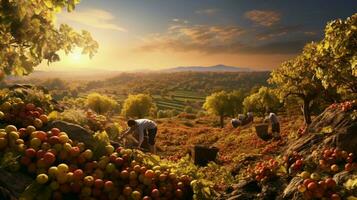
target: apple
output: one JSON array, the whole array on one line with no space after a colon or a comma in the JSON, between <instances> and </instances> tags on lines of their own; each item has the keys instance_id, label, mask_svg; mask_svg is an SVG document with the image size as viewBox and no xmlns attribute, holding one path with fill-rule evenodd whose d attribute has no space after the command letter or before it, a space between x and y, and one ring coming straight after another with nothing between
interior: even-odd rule
<instances>
[{"instance_id":1,"label":"apple","mask_svg":"<svg viewBox=\"0 0 357 200\"><path fill-rule=\"evenodd\" d=\"M112 181L105 181L104 186L104 190L108 192L112 191L114 187L114 185Z\"/></svg>"},{"instance_id":2,"label":"apple","mask_svg":"<svg viewBox=\"0 0 357 200\"><path fill-rule=\"evenodd\" d=\"M336 182L331 178L327 178L325 181L327 188L328 188L332 189L336 187Z\"/></svg>"},{"instance_id":3,"label":"apple","mask_svg":"<svg viewBox=\"0 0 357 200\"><path fill-rule=\"evenodd\" d=\"M144 196L142 200L152 200L152 198L148 196Z\"/></svg>"},{"instance_id":4,"label":"apple","mask_svg":"<svg viewBox=\"0 0 357 200\"><path fill-rule=\"evenodd\" d=\"M99 189L103 187L104 185L104 181L103 180L98 178L98 180L97 178L94 182L94 186Z\"/></svg>"},{"instance_id":5,"label":"apple","mask_svg":"<svg viewBox=\"0 0 357 200\"><path fill-rule=\"evenodd\" d=\"M48 118L47 115L42 114L42 115L39 116L39 119L43 122L41 123L46 124L48 122Z\"/></svg>"},{"instance_id":6,"label":"apple","mask_svg":"<svg viewBox=\"0 0 357 200\"><path fill-rule=\"evenodd\" d=\"M68 172L69 168L67 164L62 163L57 166L59 174L66 174Z\"/></svg>"},{"instance_id":7,"label":"apple","mask_svg":"<svg viewBox=\"0 0 357 200\"><path fill-rule=\"evenodd\" d=\"M309 191L313 191L317 189L317 185L316 182L310 182L307 187Z\"/></svg>"},{"instance_id":8,"label":"apple","mask_svg":"<svg viewBox=\"0 0 357 200\"><path fill-rule=\"evenodd\" d=\"M123 179L127 179L129 176L129 172L126 170L122 170L120 173L120 177Z\"/></svg>"},{"instance_id":9,"label":"apple","mask_svg":"<svg viewBox=\"0 0 357 200\"><path fill-rule=\"evenodd\" d=\"M118 166L122 166L124 163L124 159L120 157L117 157L115 160L115 164Z\"/></svg>"},{"instance_id":10,"label":"apple","mask_svg":"<svg viewBox=\"0 0 357 200\"><path fill-rule=\"evenodd\" d=\"M37 151L36 154L37 159L39 159L43 158L46 152L43 150L41 149Z\"/></svg>"},{"instance_id":11,"label":"apple","mask_svg":"<svg viewBox=\"0 0 357 200\"><path fill-rule=\"evenodd\" d=\"M176 188L175 195L177 198L182 198L183 196L183 191L181 189L177 189Z\"/></svg>"},{"instance_id":12,"label":"apple","mask_svg":"<svg viewBox=\"0 0 357 200\"><path fill-rule=\"evenodd\" d=\"M18 132L14 131L11 131L9 134L9 138L11 141L15 141L21 137L19 135Z\"/></svg>"},{"instance_id":13,"label":"apple","mask_svg":"<svg viewBox=\"0 0 357 200\"><path fill-rule=\"evenodd\" d=\"M353 167L351 163L347 163L346 165L345 163L345 171L349 171L347 172L352 171Z\"/></svg>"},{"instance_id":14,"label":"apple","mask_svg":"<svg viewBox=\"0 0 357 200\"><path fill-rule=\"evenodd\" d=\"M160 191L157 189L153 189L151 192L151 197L156 198L160 197Z\"/></svg>"},{"instance_id":15,"label":"apple","mask_svg":"<svg viewBox=\"0 0 357 200\"><path fill-rule=\"evenodd\" d=\"M125 186L123 190L123 194L126 196L130 196L132 192L132 188L129 186Z\"/></svg>"},{"instance_id":16,"label":"apple","mask_svg":"<svg viewBox=\"0 0 357 200\"><path fill-rule=\"evenodd\" d=\"M154 171L152 170L147 170L145 173L145 177L149 178L153 178L155 175Z\"/></svg>"},{"instance_id":17,"label":"apple","mask_svg":"<svg viewBox=\"0 0 357 200\"><path fill-rule=\"evenodd\" d=\"M7 137L7 133L3 131L0 131L0 138L3 138Z\"/></svg>"},{"instance_id":18,"label":"apple","mask_svg":"<svg viewBox=\"0 0 357 200\"><path fill-rule=\"evenodd\" d=\"M48 180L48 176L45 174L40 174L38 175L37 175L36 179L37 183L41 184L45 184Z\"/></svg>"},{"instance_id":19,"label":"apple","mask_svg":"<svg viewBox=\"0 0 357 200\"><path fill-rule=\"evenodd\" d=\"M70 156L75 157L79 155L80 151L79 147L75 146L73 147L72 147L69 153L70 153Z\"/></svg>"},{"instance_id":20,"label":"apple","mask_svg":"<svg viewBox=\"0 0 357 200\"><path fill-rule=\"evenodd\" d=\"M93 154L92 150L88 149L86 150L82 153L85 159L90 160L92 159L93 155Z\"/></svg>"},{"instance_id":21,"label":"apple","mask_svg":"<svg viewBox=\"0 0 357 200\"><path fill-rule=\"evenodd\" d=\"M312 173L310 177L311 179L316 180L316 181L320 179L320 175L316 173Z\"/></svg>"},{"instance_id":22,"label":"apple","mask_svg":"<svg viewBox=\"0 0 357 200\"><path fill-rule=\"evenodd\" d=\"M48 141L51 145L54 145L60 143L60 140L58 136L51 136Z\"/></svg>"},{"instance_id":23,"label":"apple","mask_svg":"<svg viewBox=\"0 0 357 200\"><path fill-rule=\"evenodd\" d=\"M50 130L53 136L58 136L61 131L57 128L53 128Z\"/></svg>"},{"instance_id":24,"label":"apple","mask_svg":"<svg viewBox=\"0 0 357 200\"><path fill-rule=\"evenodd\" d=\"M41 146L41 149L46 151L50 149L51 147L51 145L49 143L45 142L43 142Z\"/></svg>"},{"instance_id":25,"label":"apple","mask_svg":"<svg viewBox=\"0 0 357 200\"><path fill-rule=\"evenodd\" d=\"M134 190L131 194L131 198L134 200L140 200L142 195L141 194L140 192L135 190L135 192Z\"/></svg>"},{"instance_id":26,"label":"apple","mask_svg":"<svg viewBox=\"0 0 357 200\"><path fill-rule=\"evenodd\" d=\"M114 147L111 145L107 145L105 148L108 155L112 154L114 151Z\"/></svg>"},{"instance_id":27,"label":"apple","mask_svg":"<svg viewBox=\"0 0 357 200\"><path fill-rule=\"evenodd\" d=\"M334 172L338 172L339 170L339 169L338 165L334 164L332 165L331 166L331 171Z\"/></svg>"},{"instance_id":28,"label":"apple","mask_svg":"<svg viewBox=\"0 0 357 200\"><path fill-rule=\"evenodd\" d=\"M83 181L86 186L92 186L94 184L94 180L93 176L88 176L84 177Z\"/></svg>"},{"instance_id":29,"label":"apple","mask_svg":"<svg viewBox=\"0 0 357 200\"><path fill-rule=\"evenodd\" d=\"M38 149L38 146L39 148L41 144L41 140L37 138L32 138L30 141L30 147L35 148L33 149Z\"/></svg>"},{"instance_id":30,"label":"apple","mask_svg":"<svg viewBox=\"0 0 357 200\"><path fill-rule=\"evenodd\" d=\"M5 128L5 132L9 134L9 133L15 131L13 132L17 132L17 128L13 125L7 125Z\"/></svg>"},{"instance_id":31,"label":"apple","mask_svg":"<svg viewBox=\"0 0 357 200\"><path fill-rule=\"evenodd\" d=\"M5 115L1 110L0 113L0 120L4 119Z\"/></svg>"},{"instance_id":32,"label":"apple","mask_svg":"<svg viewBox=\"0 0 357 200\"><path fill-rule=\"evenodd\" d=\"M136 172L134 171L130 171L129 175L129 179L132 180L136 180L138 176Z\"/></svg>"},{"instance_id":33,"label":"apple","mask_svg":"<svg viewBox=\"0 0 357 200\"><path fill-rule=\"evenodd\" d=\"M40 119L36 118L33 122L33 123L36 128L41 128L43 125L43 123Z\"/></svg>"},{"instance_id":34,"label":"apple","mask_svg":"<svg viewBox=\"0 0 357 200\"><path fill-rule=\"evenodd\" d=\"M25 109L29 111L31 111L35 109L37 107L32 103L28 103L25 105Z\"/></svg>"},{"instance_id":35,"label":"apple","mask_svg":"<svg viewBox=\"0 0 357 200\"><path fill-rule=\"evenodd\" d=\"M58 173L58 168L55 166L51 166L48 170L48 175L51 177L57 177Z\"/></svg>"},{"instance_id":36,"label":"apple","mask_svg":"<svg viewBox=\"0 0 357 200\"><path fill-rule=\"evenodd\" d=\"M341 198L338 194L334 193L335 194L332 194L330 199L333 200L341 200Z\"/></svg>"},{"instance_id":37,"label":"apple","mask_svg":"<svg viewBox=\"0 0 357 200\"><path fill-rule=\"evenodd\" d=\"M108 163L106 167L106 172L108 173L112 173L116 168L114 164L112 163Z\"/></svg>"},{"instance_id":38,"label":"apple","mask_svg":"<svg viewBox=\"0 0 357 200\"><path fill-rule=\"evenodd\" d=\"M46 152L43 157L46 163L49 165L53 164L55 162L56 158L54 154L50 152Z\"/></svg>"},{"instance_id":39,"label":"apple","mask_svg":"<svg viewBox=\"0 0 357 200\"><path fill-rule=\"evenodd\" d=\"M59 136L59 139L62 144L69 142L69 137L65 134L63 134Z\"/></svg>"}]
</instances>

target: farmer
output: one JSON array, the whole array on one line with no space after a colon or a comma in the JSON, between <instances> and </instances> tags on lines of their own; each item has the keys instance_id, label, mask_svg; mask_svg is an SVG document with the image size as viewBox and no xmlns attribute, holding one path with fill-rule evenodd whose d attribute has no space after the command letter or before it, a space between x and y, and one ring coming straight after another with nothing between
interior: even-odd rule
<instances>
[{"instance_id":1,"label":"farmer","mask_svg":"<svg viewBox=\"0 0 357 200\"><path fill-rule=\"evenodd\" d=\"M247 117L245 121L245 125L246 124L253 122L253 112L247 112Z\"/></svg>"},{"instance_id":2,"label":"farmer","mask_svg":"<svg viewBox=\"0 0 357 200\"><path fill-rule=\"evenodd\" d=\"M272 112L271 111L264 121L267 122L268 120L271 124L272 128L272 135L273 137L278 139L279 137L280 139L280 124L278 118L276 114Z\"/></svg>"},{"instance_id":3,"label":"farmer","mask_svg":"<svg viewBox=\"0 0 357 200\"><path fill-rule=\"evenodd\" d=\"M127 121L129 128L119 139L120 140L128 135L128 134L133 133L137 133L139 136L138 149L140 148L144 140L145 135L148 136L148 140L149 148L150 152L155 154L156 152L155 144L155 140L157 132L157 126L155 122L151 120L147 119L141 119L133 120L131 119Z\"/></svg>"},{"instance_id":4,"label":"farmer","mask_svg":"<svg viewBox=\"0 0 357 200\"><path fill-rule=\"evenodd\" d=\"M231 120L231 123L234 128L238 128L236 127L243 125L243 122L246 117L245 118L244 114L240 114L239 113L238 118L235 118Z\"/></svg>"}]
</instances>

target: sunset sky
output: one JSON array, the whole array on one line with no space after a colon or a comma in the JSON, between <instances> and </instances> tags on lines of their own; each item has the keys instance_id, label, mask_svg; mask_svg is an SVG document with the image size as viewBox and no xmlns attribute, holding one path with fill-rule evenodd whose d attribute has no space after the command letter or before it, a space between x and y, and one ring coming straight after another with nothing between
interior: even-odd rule
<instances>
[{"instance_id":1,"label":"sunset sky","mask_svg":"<svg viewBox=\"0 0 357 200\"><path fill-rule=\"evenodd\" d=\"M94 69L117 70L136 70L143 69L154 70L179 66L207 66L221 64L258 69L271 69L277 67L281 62L290 58L298 53L306 42L317 40L323 38L323 29L328 21L338 18L345 18L357 12L357 0L298 0L294 1L280 0L158 0L82 0L73 13L60 13L57 18L57 23L66 23L78 30L84 29L90 31L99 44L98 53L91 59L81 55L79 49L67 56L62 56L62 61L49 65L44 64L38 69L51 70Z\"/></svg>"}]
</instances>

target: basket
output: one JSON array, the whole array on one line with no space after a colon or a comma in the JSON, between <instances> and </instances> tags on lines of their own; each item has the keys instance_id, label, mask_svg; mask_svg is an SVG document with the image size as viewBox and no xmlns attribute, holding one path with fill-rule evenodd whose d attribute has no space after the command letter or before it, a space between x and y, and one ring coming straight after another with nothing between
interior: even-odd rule
<instances>
[{"instance_id":1,"label":"basket","mask_svg":"<svg viewBox=\"0 0 357 200\"><path fill-rule=\"evenodd\" d=\"M268 132L268 126L269 128L268 124L259 124L255 126L256 133L258 137L265 141L266 141L272 138L272 137Z\"/></svg>"},{"instance_id":2,"label":"basket","mask_svg":"<svg viewBox=\"0 0 357 200\"><path fill-rule=\"evenodd\" d=\"M195 145L192 150L192 157L195 165L204 166L205 166L211 161L215 161L217 156L218 150L219 152L218 148L214 147L210 147L199 145Z\"/></svg>"}]
</instances>

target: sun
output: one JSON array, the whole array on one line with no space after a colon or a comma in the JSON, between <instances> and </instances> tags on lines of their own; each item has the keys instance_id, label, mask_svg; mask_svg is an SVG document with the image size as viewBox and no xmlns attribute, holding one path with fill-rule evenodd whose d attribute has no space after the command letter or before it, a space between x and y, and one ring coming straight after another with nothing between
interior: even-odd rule
<instances>
[{"instance_id":1,"label":"sun","mask_svg":"<svg viewBox=\"0 0 357 200\"><path fill-rule=\"evenodd\" d=\"M82 60L83 56L80 50L81 49L75 49L74 51L69 54L69 58L71 62L76 63L80 62Z\"/></svg>"}]
</instances>

